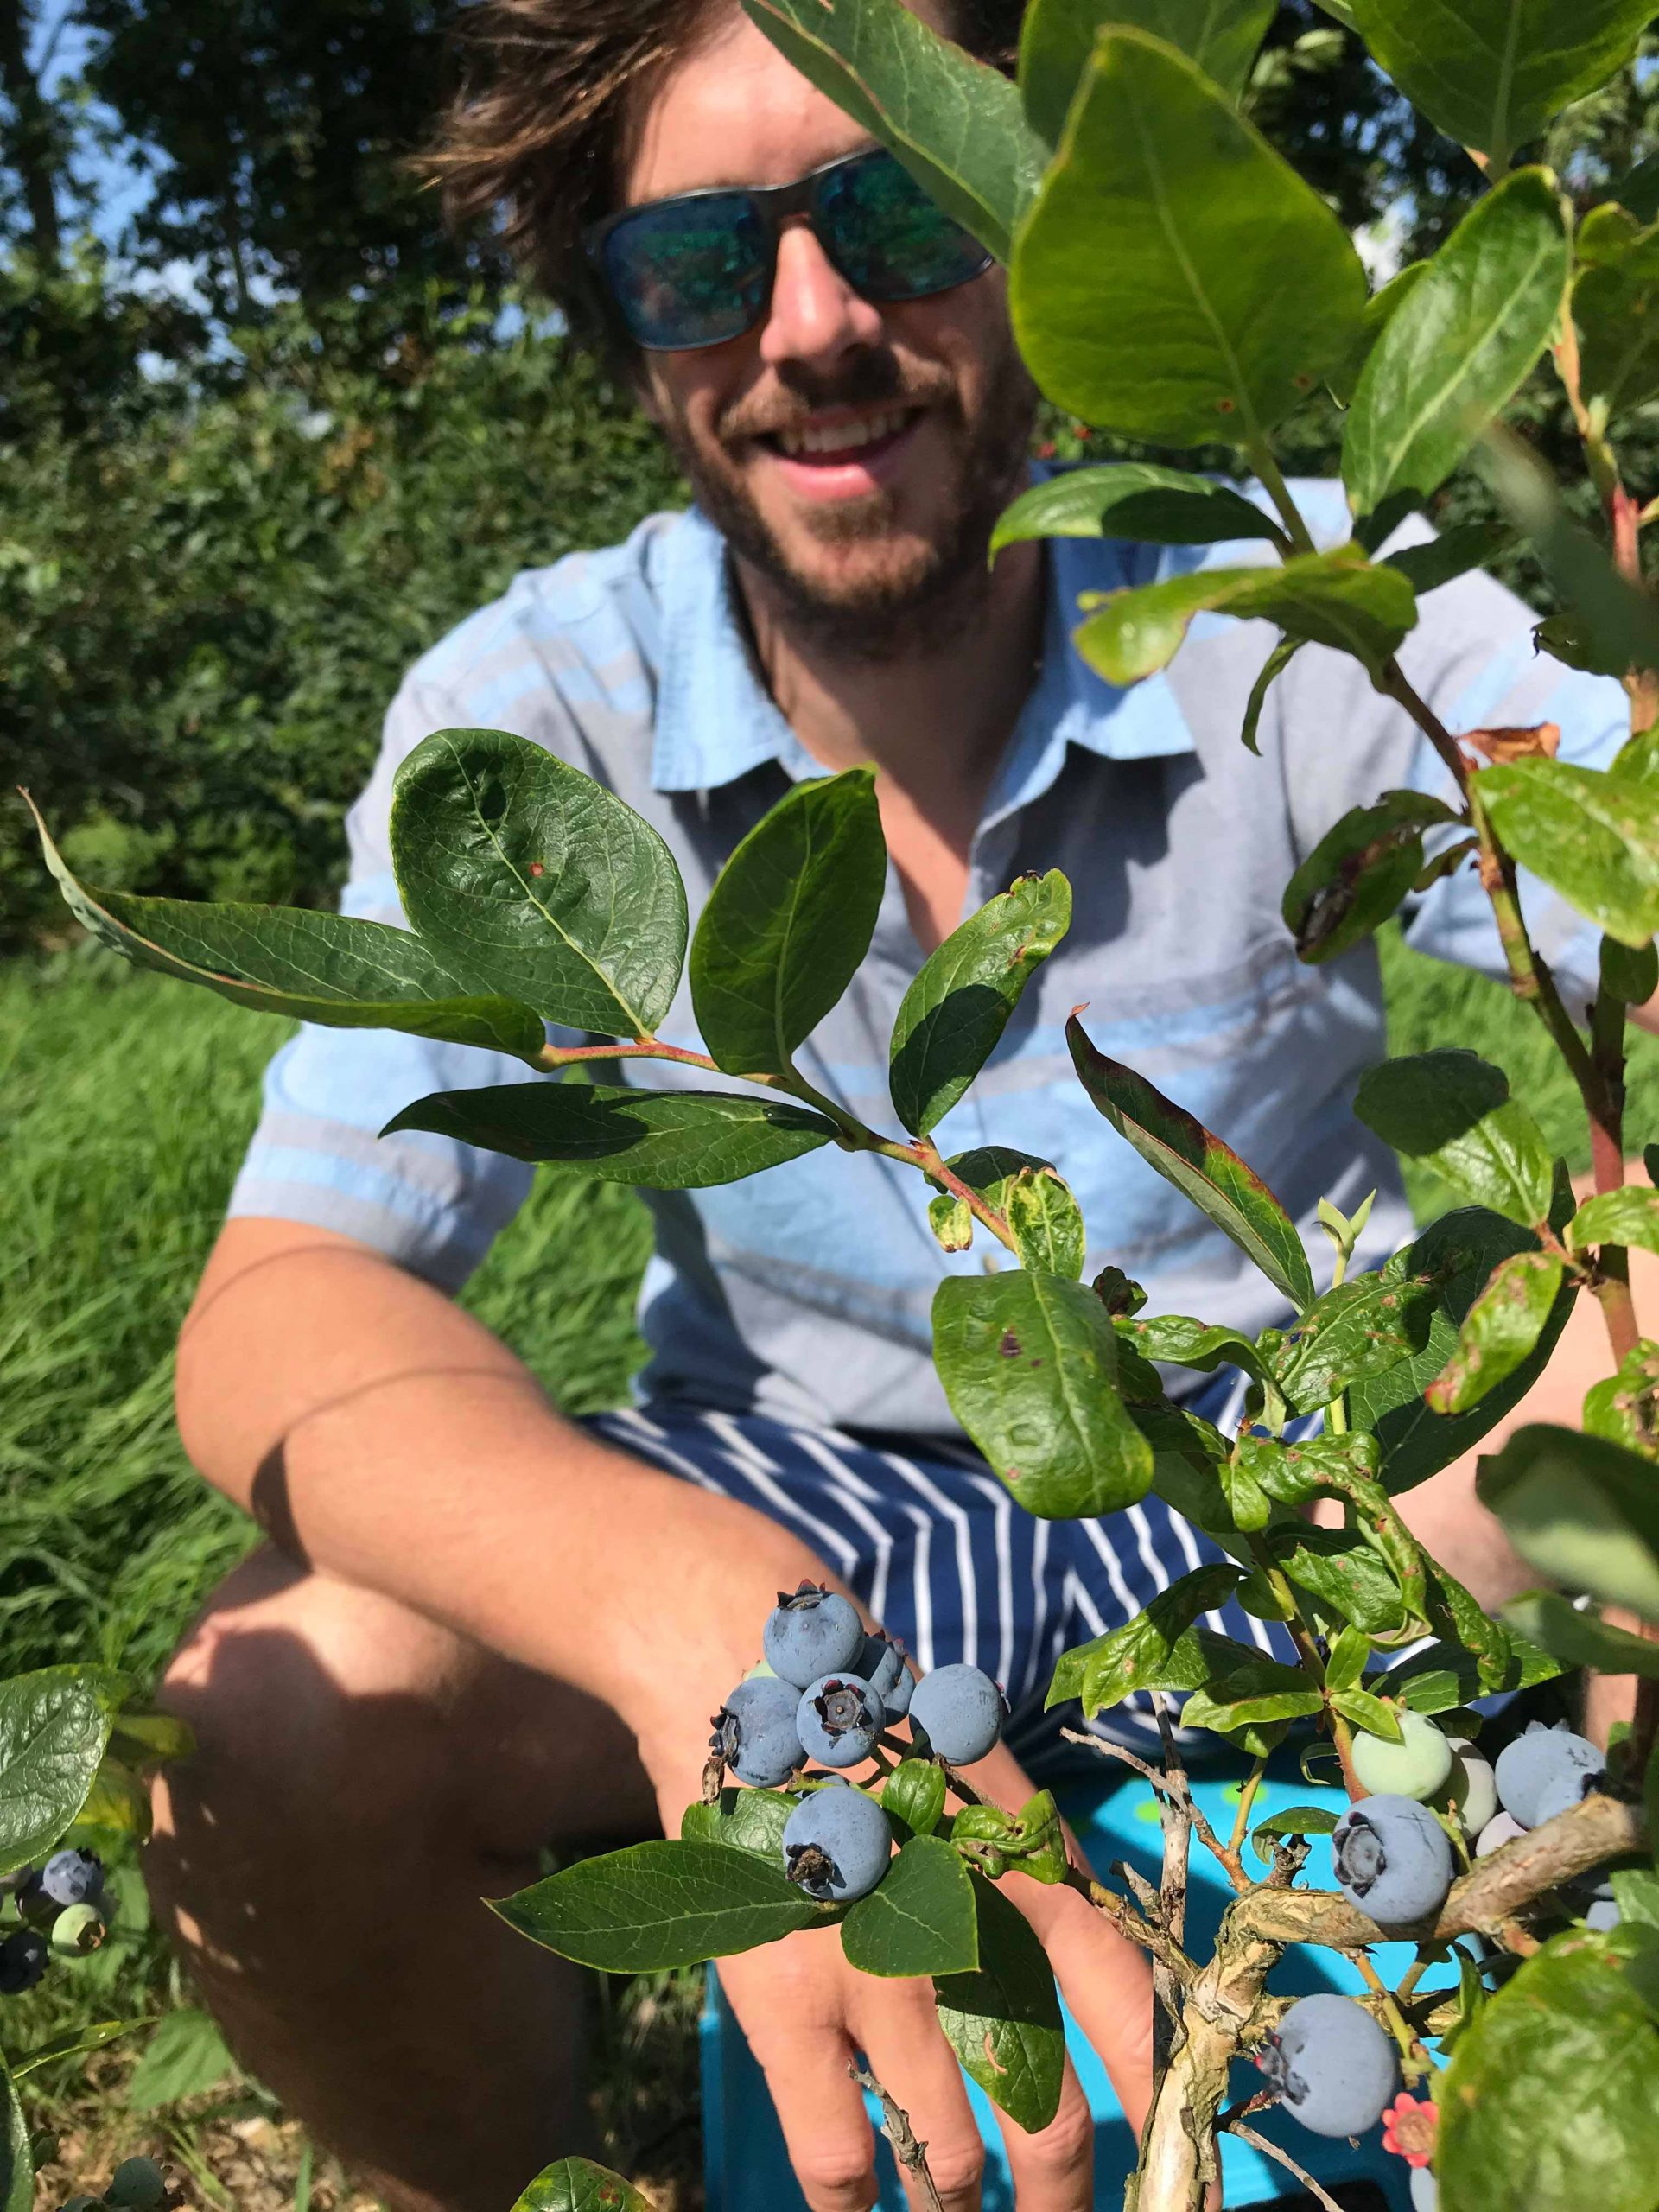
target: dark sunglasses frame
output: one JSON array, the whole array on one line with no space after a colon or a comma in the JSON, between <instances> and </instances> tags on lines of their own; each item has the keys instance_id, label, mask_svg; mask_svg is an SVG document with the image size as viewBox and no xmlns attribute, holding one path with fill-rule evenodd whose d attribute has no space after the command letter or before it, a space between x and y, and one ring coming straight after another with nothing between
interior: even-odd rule
<instances>
[{"instance_id":1,"label":"dark sunglasses frame","mask_svg":"<svg viewBox=\"0 0 1659 2212\"><path fill-rule=\"evenodd\" d=\"M848 283L853 281L837 258L832 237L818 224L819 196L825 182L854 166L880 162L902 167L885 148L877 146L841 156L783 186L715 186L621 208L588 226L582 234L584 249L610 311L631 341L646 351L699 351L728 342L758 327L770 311L782 226L791 217L804 215L827 257ZM632 219L662 209L736 197L748 202L760 221L769 248L765 285L751 320L728 334L673 346L645 341L631 329L609 283L604 251L613 234ZM991 266L995 257L981 248L978 267L946 283L898 292L860 296L892 300L911 300L933 296L973 280Z\"/></svg>"}]
</instances>

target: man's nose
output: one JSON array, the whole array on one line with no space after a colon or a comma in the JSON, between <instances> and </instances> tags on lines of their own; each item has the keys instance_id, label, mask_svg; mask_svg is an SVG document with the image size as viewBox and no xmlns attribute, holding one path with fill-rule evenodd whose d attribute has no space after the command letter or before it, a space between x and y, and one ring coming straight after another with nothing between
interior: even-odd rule
<instances>
[{"instance_id":1,"label":"man's nose","mask_svg":"<svg viewBox=\"0 0 1659 2212\"><path fill-rule=\"evenodd\" d=\"M780 235L772 301L760 340L761 357L775 369L791 362L806 362L820 368L834 365L845 354L879 345L884 331L880 307L862 297L836 269L810 227L803 222L788 225Z\"/></svg>"}]
</instances>

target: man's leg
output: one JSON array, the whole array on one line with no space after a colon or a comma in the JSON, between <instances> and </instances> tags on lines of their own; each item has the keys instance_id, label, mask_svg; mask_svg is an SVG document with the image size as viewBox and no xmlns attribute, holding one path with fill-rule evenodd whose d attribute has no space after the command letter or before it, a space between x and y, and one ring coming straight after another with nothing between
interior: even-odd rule
<instances>
[{"instance_id":1,"label":"man's leg","mask_svg":"<svg viewBox=\"0 0 1659 2212\"><path fill-rule=\"evenodd\" d=\"M631 1738L614 1714L562 1685L492 1656L391 1601L296 1569L264 1550L228 1579L174 1659L160 1700L196 1730L199 1751L158 1779L146 1873L156 1906L234 2047L255 2073L399 2212L501 2212L543 2164L591 2145L582 2081L582 1985L579 1972L507 1929L480 1903L535 1879L538 1844L652 1834L656 1809Z\"/></svg>"}]
</instances>

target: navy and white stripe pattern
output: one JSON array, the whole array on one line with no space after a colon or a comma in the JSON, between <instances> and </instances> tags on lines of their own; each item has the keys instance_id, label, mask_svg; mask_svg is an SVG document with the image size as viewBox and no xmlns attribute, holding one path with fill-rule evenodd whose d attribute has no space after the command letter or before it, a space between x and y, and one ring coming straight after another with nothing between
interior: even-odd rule
<instances>
[{"instance_id":1,"label":"navy and white stripe pattern","mask_svg":"<svg viewBox=\"0 0 1659 2212\"><path fill-rule=\"evenodd\" d=\"M1072 1757L1058 1732L1077 1715L1042 1710L1052 1669L1062 1651L1122 1625L1176 1579L1225 1556L1211 1540L1154 1496L1105 1519L1048 1522L1022 1511L974 1449L961 1439L884 1439L788 1425L762 1415L704 1409L682 1402L664 1401L588 1419L590 1430L669 1473L752 1506L805 1540L925 1670L958 1660L978 1665L1002 1684L1014 1711L1007 1739L1030 1772L1052 1771ZM1296 1658L1282 1625L1261 1622L1232 1600L1202 1617L1206 1625L1282 1661ZM1237 1424L1246 1386L1243 1376L1224 1370L1189 1404L1227 1433ZM1126 1743L1157 1741L1151 1700L1141 1694L1100 1717L1094 1727ZM1316 1415L1292 1425L1295 1436L1318 1429Z\"/></svg>"}]
</instances>

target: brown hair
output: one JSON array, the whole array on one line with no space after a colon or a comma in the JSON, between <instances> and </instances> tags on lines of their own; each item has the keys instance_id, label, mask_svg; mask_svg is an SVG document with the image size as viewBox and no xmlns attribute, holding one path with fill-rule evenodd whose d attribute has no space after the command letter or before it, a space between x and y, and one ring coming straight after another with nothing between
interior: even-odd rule
<instances>
[{"instance_id":1,"label":"brown hair","mask_svg":"<svg viewBox=\"0 0 1659 2212\"><path fill-rule=\"evenodd\" d=\"M442 187L447 214L454 224L496 219L503 241L530 278L563 310L575 337L609 348L615 334L582 245L583 231L613 206L627 130L639 92L658 73L694 50L715 16L732 0L478 0L461 17L462 81L421 170ZM1025 0L950 0L956 35L970 52L1002 67L1010 66Z\"/></svg>"}]
</instances>

